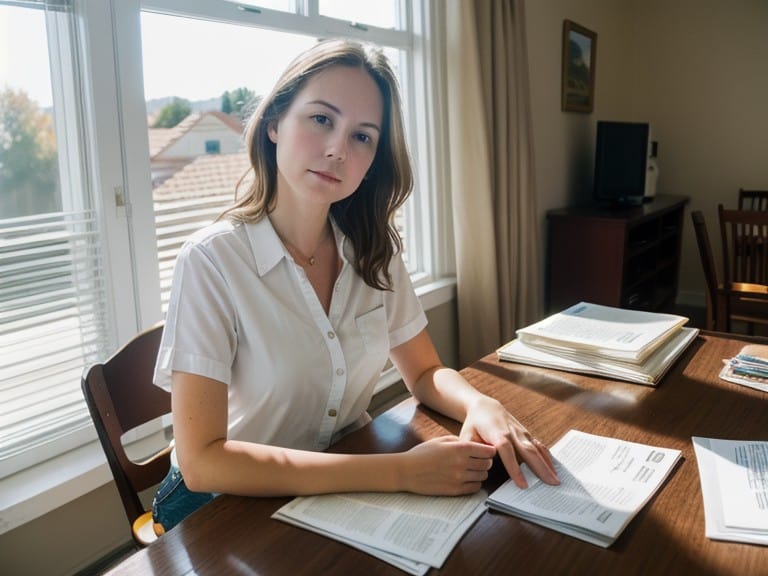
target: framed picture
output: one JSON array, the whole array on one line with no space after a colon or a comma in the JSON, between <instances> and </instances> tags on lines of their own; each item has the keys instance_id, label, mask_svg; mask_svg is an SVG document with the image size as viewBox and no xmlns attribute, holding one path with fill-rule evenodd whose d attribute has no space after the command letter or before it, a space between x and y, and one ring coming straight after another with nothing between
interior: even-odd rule
<instances>
[{"instance_id":1,"label":"framed picture","mask_svg":"<svg viewBox=\"0 0 768 576\"><path fill-rule=\"evenodd\" d=\"M594 103L594 92L597 34L569 20L564 20L563 29L562 54L562 110L566 111L587 112L592 112Z\"/></svg>"}]
</instances>

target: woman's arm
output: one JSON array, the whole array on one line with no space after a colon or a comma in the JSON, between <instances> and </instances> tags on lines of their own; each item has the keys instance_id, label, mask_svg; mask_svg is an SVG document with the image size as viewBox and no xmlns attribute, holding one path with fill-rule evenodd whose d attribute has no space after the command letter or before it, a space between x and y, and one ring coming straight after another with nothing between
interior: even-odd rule
<instances>
[{"instance_id":1,"label":"woman's arm","mask_svg":"<svg viewBox=\"0 0 768 576\"><path fill-rule=\"evenodd\" d=\"M490 446L453 437L445 437L425 442L404 453L367 455L347 455L289 449L227 439L227 386L222 382L183 372L174 372L172 379L172 404L176 453L186 484L191 490L246 495L269 496L300 495L352 491L407 491L425 494L464 494L478 491L490 468L495 451Z\"/></svg>"},{"instance_id":2,"label":"woman's arm","mask_svg":"<svg viewBox=\"0 0 768 576\"><path fill-rule=\"evenodd\" d=\"M445 415L464 423L460 435L462 439L484 442L495 448L511 478L520 488L527 485L518 463L518 459L525 461L542 480L550 484L559 484L550 453L547 447L532 437L528 430L507 411L498 401L479 392L456 371L442 366L429 334L425 329L412 339L391 350L391 358L412 394L420 401Z\"/></svg>"}]
</instances>

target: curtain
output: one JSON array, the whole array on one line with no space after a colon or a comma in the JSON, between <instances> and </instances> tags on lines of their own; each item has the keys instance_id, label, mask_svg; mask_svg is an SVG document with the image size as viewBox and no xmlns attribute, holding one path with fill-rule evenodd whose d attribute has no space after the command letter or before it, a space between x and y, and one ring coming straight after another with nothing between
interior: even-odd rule
<instances>
[{"instance_id":1,"label":"curtain","mask_svg":"<svg viewBox=\"0 0 768 576\"><path fill-rule=\"evenodd\" d=\"M449 146L452 205L456 252L460 366L471 363L514 337L514 330L540 318L542 310L538 213L534 179L533 148L524 10L524 0L494 0L474 1L452 0L446 7L446 42L449 127Z\"/></svg>"}]
</instances>

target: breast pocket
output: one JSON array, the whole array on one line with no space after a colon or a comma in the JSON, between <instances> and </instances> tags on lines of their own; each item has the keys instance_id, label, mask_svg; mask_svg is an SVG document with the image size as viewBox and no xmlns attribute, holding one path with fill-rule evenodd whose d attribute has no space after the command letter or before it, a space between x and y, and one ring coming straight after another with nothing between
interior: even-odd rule
<instances>
[{"instance_id":1,"label":"breast pocket","mask_svg":"<svg viewBox=\"0 0 768 576\"><path fill-rule=\"evenodd\" d=\"M389 354L389 342L387 322L385 310L383 305L355 318L355 322L361 339L364 345L366 354L385 362Z\"/></svg>"}]
</instances>

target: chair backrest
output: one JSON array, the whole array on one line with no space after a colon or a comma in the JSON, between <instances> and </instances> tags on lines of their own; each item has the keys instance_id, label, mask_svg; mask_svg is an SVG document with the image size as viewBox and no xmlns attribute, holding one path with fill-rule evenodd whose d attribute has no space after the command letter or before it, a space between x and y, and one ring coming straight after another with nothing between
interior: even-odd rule
<instances>
[{"instance_id":1,"label":"chair backrest","mask_svg":"<svg viewBox=\"0 0 768 576\"><path fill-rule=\"evenodd\" d=\"M713 328L717 321L715 317L716 311L716 295L718 288L718 283L715 262L704 216L702 210L691 211L691 216L693 223L695 234L706 283L708 300L708 307L712 317L710 321L711 325L706 328L710 329Z\"/></svg>"},{"instance_id":2,"label":"chair backrest","mask_svg":"<svg viewBox=\"0 0 768 576\"><path fill-rule=\"evenodd\" d=\"M759 210L764 211L768 210L768 190L748 190L739 188L738 205L738 210Z\"/></svg>"},{"instance_id":3,"label":"chair backrest","mask_svg":"<svg viewBox=\"0 0 768 576\"><path fill-rule=\"evenodd\" d=\"M723 254L723 280L726 285L735 282L762 284L768 284L768 211L744 210L727 210L722 204L718 206Z\"/></svg>"},{"instance_id":4,"label":"chair backrest","mask_svg":"<svg viewBox=\"0 0 768 576\"><path fill-rule=\"evenodd\" d=\"M160 482L168 472L170 465L170 449L166 449L141 462L135 462L127 456L121 438L127 431L171 412L170 393L153 385L153 373L162 333L162 324L158 324L136 336L106 361L91 366L84 371L81 384L83 393L116 484L130 525L145 512L139 497L140 492Z\"/></svg>"}]
</instances>

